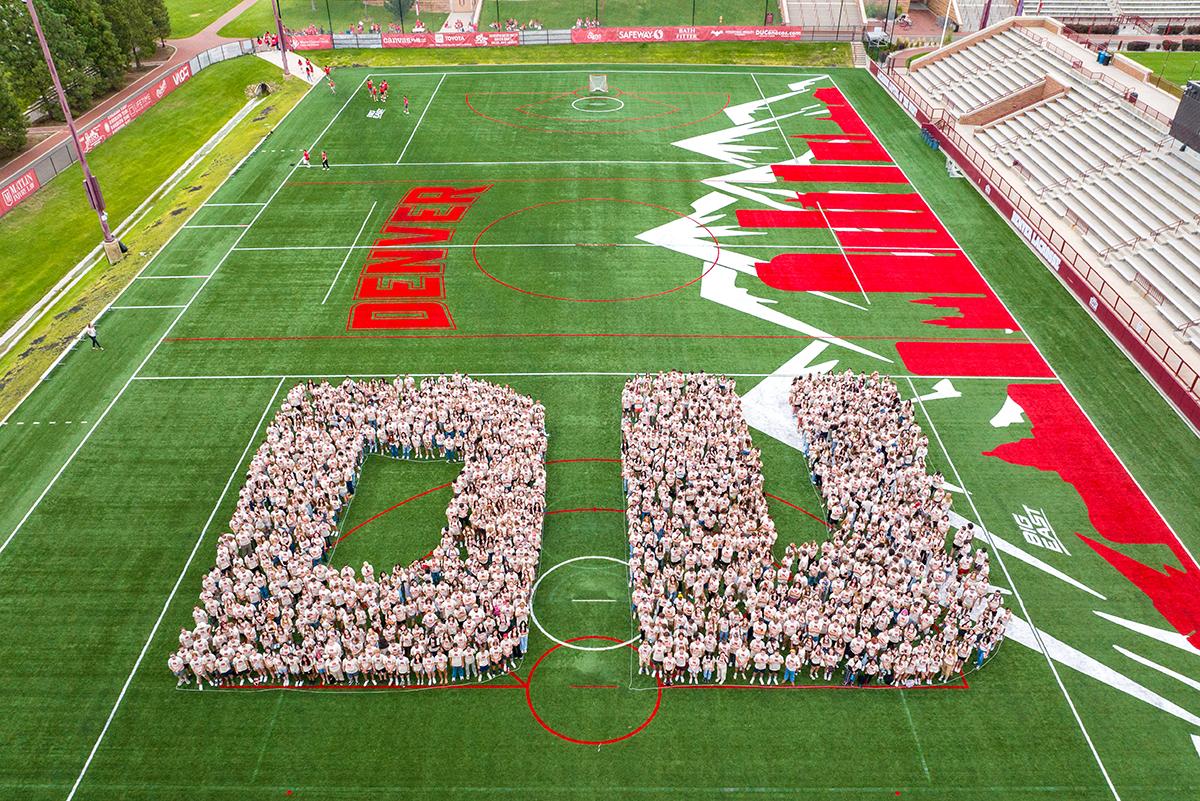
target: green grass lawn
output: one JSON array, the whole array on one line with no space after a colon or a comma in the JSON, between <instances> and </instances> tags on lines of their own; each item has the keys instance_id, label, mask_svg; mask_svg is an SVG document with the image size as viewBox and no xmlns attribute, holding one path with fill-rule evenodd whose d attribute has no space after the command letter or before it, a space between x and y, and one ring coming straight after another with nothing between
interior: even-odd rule
<instances>
[{"instance_id":1,"label":"green grass lawn","mask_svg":"<svg viewBox=\"0 0 1200 801\"><path fill-rule=\"evenodd\" d=\"M955 485L955 509L1091 589L1095 596L992 548L992 584L1021 594L1004 601L1052 637L1190 711L1195 701L1185 685L1116 651L1115 644L1188 678L1197 677L1196 654L1107 622L1097 611L1175 634L1149 599L1072 533L1096 536L1089 510L1057 473L1008 464L984 453L1032 434L1029 420L997 424L1011 386L1059 381L953 374L950 396L937 375L915 375L900 357L897 342L1036 344L1192 551L1200 542L1199 441L1033 253L965 180L954 179L892 98L861 69L604 64L424 70L405 65L341 70L337 96L317 89L216 192L100 321L106 351L75 350L1 429L0 581L8 588L0 608L0 702L8 745L0 754L0 796L40 801L130 799L576 799L741 798L1108 801L1114 796L1149 801L1198 797L1195 725L1010 639L962 691L666 690L659 702L624 652L549 651L553 637L630 635L625 575L607 565L628 555L623 515L620 487L621 386L632 372L678 369L735 373L743 395L808 349L814 361L893 375L904 397L924 396L916 411L929 440L929 464ZM311 378L456 371L509 385L545 404L548 435L547 508L535 609L542 625L517 676L485 688L419 692L177 691L165 664L212 562L264 424L290 386ZM751 229L735 212L790 209L802 182L775 178L770 166L805 155L803 134L828 142L839 132L814 90L839 88L1017 318L1021 330L927 324L956 311L915 303L929 293L835 291L828 297L766 285L759 267L777 256L842 252L827 228ZM414 190L474 189L478 199L465 213L421 226L449 230L419 274L372 284L367 251L378 237L398 235L396 207ZM444 521L445 496L432 493L362 527L334 553L334 564L389 566L426 550ZM823 536L822 527L791 506L820 511L800 453L760 430L753 430L782 543ZM347 530L451 478L457 466L370 459L342 527ZM414 292L447 305L453 328L365 331L348 328L355 298L372 286L394 298ZM1039 550L1025 542L1012 516L1026 505L1045 511L1071 555ZM373 73L412 98L412 115L373 103L354 87ZM723 285L705 281L709 260L654 243L668 229L672 246L719 239ZM531 716L530 705L548 726L575 738L620 737L655 715L636 737L597 749L556 739ZM612 98L578 104L588 72L608 74ZM793 328L712 300L755 297L756 307L803 323ZM1120 550L1153 566L1175 559L1162 547L1128 544ZM329 151L333 169L295 167L299 148ZM834 180L821 191L881 189ZM741 165L710 150L736 144ZM722 137L745 114L758 124ZM612 602L578 611L580 595Z\"/></svg>"},{"instance_id":2,"label":"green grass lawn","mask_svg":"<svg viewBox=\"0 0 1200 801\"><path fill-rule=\"evenodd\" d=\"M202 71L88 156L89 163L103 188L110 218L115 227L246 102L245 87L253 82L277 80L277 70L258 58L241 58L219 64ZM99 226L91 209L87 206L81 189L82 173L76 165L0 220L0 240L23 246L0 248L0 275L4 275L6 290L0 298L0 328L6 328L100 241ZM36 248L40 258L31 263L26 248Z\"/></svg>"},{"instance_id":3,"label":"green grass lawn","mask_svg":"<svg viewBox=\"0 0 1200 801\"><path fill-rule=\"evenodd\" d=\"M297 31L314 25L326 32L333 31L343 33L351 26L363 22L365 31L373 21L387 28L390 23L400 24L400 16L392 0L383 5L365 5L358 0L281 0L281 17L286 27ZM274 19L271 8L271 0L261 0L220 30L220 35L230 37L256 37L267 30L274 30ZM424 12L419 16L430 30L439 30L447 15ZM411 0L407 0L404 22L405 29L410 31L416 16L411 9Z\"/></svg>"},{"instance_id":4,"label":"green grass lawn","mask_svg":"<svg viewBox=\"0 0 1200 801\"><path fill-rule=\"evenodd\" d=\"M381 50L377 49L341 49L319 53L322 62L340 66L366 65L385 66L504 64L566 64L583 62L627 64L714 64L781 66L800 64L819 67L850 66L850 46L846 43L765 43L713 42L700 47L685 43L639 44L541 45L526 48L516 47Z\"/></svg>"},{"instance_id":5,"label":"green grass lawn","mask_svg":"<svg viewBox=\"0 0 1200 801\"><path fill-rule=\"evenodd\" d=\"M236 0L165 0L171 21L171 38L186 38L199 32L236 4Z\"/></svg>"},{"instance_id":6,"label":"green grass lawn","mask_svg":"<svg viewBox=\"0 0 1200 801\"><path fill-rule=\"evenodd\" d=\"M1154 70L1156 74L1161 75L1164 79L1181 87L1191 80L1200 79L1200 52L1189 52L1177 51L1169 53L1160 51L1133 52L1125 51L1124 55Z\"/></svg>"}]
</instances>

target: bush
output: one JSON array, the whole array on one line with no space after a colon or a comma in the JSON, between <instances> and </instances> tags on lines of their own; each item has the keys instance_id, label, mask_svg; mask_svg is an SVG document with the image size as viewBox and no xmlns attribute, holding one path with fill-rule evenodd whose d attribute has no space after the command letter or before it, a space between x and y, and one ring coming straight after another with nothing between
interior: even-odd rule
<instances>
[{"instance_id":1,"label":"bush","mask_svg":"<svg viewBox=\"0 0 1200 801\"><path fill-rule=\"evenodd\" d=\"M1190 34L1195 34L1200 33L1200 25L1188 25L1185 30L1185 33Z\"/></svg>"},{"instance_id":2,"label":"bush","mask_svg":"<svg viewBox=\"0 0 1200 801\"><path fill-rule=\"evenodd\" d=\"M1161 44L1162 50L1169 52L1174 51L1179 48L1180 44L1178 41L1164 39Z\"/></svg>"},{"instance_id":3,"label":"bush","mask_svg":"<svg viewBox=\"0 0 1200 801\"><path fill-rule=\"evenodd\" d=\"M1132 51L1136 52L1147 51L1149 48L1149 42L1143 41L1130 41L1125 44L1125 49L1128 51Z\"/></svg>"},{"instance_id":4,"label":"bush","mask_svg":"<svg viewBox=\"0 0 1200 801\"><path fill-rule=\"evenodd\" d=\"M1087 30L1088 33L1106 35L1112 35L1118 33L1118 26L1107 24L1099 24L1090 26Z\"/></svg>"},{"instance_id":5,"label":"bush","mask_svg":"<svg viewBox=\"0 0 1200 801\"><path fill-rule=\"evenodd\" d=\"M1184 32L1184 25L1161 25L1156 28L1157 32L1163 35L1176 35Z\"/></svg>"},{"instance_id":6,"label":"bush","mask_svg":"<svg viewBox=\"0 0 1200 801\"><path fill-rule=\"evenodd\" d=\"M1192 51L1190 52L1200 51L1200 39L1188 39L1186 38L1182 40L1181 47L1182 51Z\"/></svg>"}]
</instances>

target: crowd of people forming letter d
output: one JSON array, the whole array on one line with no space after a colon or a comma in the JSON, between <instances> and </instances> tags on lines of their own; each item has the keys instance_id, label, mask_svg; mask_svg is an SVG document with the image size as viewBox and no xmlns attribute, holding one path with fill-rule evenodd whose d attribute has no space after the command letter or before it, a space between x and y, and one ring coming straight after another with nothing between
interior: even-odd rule
<instances>
[{"instance_id":1,"label":"crowd of people forming letter d","mask_svg":"<svg viewBox=\"0 0 1200 801\"><path fill-rule=\"evenodd\" d=\"M543 405L508 388L456 374L426 378L298 384L290 390L249 467L228 531L218 537L214 566L203 577L192 629L183 628L167 663L181 685L319 686L356 684L401 687L483 681L514 670L528 649L530 613L545 514L547 433ZM975 547L972 526L950 531L950 499L940 475L926 472L927 439L893 382L877 375L827 374L797 378L789 394L812 481L827 509L829 533L822 541L776 547L777 533L767 506L760 454L753 444L732 379L676 372L632 377L622 393L622 478L627 500L631 607L637 622L639 671L662 683L812 683L921 685L952 680L996 651L1010 615L989 585L988 553ZM366 458L461 460L438 544L425 558L377 573L372 565L333 567L341 525Z\"/></svg>"}]
</instances>

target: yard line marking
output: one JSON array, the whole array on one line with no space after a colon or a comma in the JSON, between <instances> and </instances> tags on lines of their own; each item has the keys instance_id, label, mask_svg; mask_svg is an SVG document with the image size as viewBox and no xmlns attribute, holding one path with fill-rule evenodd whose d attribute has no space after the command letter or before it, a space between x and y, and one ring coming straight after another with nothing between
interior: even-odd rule
<instances>
[{"instance_id":1,"label":"yard line marking","mask_svg":"<svg viewBox=\"0 0 1200 801\"><path fill-rule=\"evenodd\" d=\"M186 229L201 229L224 228L243 228L248 227L248 224L189 224L182 227Z\"/></svg>"},{"instance_id":2,"label":"yard line marking","mask_svg":"<svg viewBox=\"0 0 1200 801\"><path fill-rule=\"evenodd\" d=\"M823 219L827 228L831 232L844 261L852 275L866 303L870 306L871 302L859 278L838 237L837 233L833 228L824 209L818 201L817 208Z\"/></svg>"},{"instance_id":3,"label":"yard line marking","mask_svg":"<svg viewBox=\"0 0 1200 801\"><path fill-rule=\"evenodd\" d=\"M358 240L361 236L377 205L377 201L374 201L365 217L353 241L335 275L321 303L323 305L327 302L343 270L352 254Z\"/></svg>"},{"instance_id":4,"label":"yard line marking","mask_svg":"<svg viewBox=\"0 0 1200 801\"><path fill-rule=\"evenodd\" d=\"M1000 566L1038 646L1041 651L1100 770L1108 787L1116 801L1120 801L1120 797L1061 677L1048 651L1021 595L1007 567L1001 552L992 542L990 531L984 523L971 494L967 490L966 499L971 507L976 522L982 530L996 560ZM935 425L913 383L912 378L908 378L907 383L953 473L957 484L966 490L966 486Z\"/></svg>"},{"instance_id":5,"label":"yard line marking","mask_svg":"<svg viewBox=\"0 0 1200 801\"><path fill-rule=\"evenodd\" d=\"M793 161L796 161L796 155L788 137L782 128L780 121L771 108L770 103L762 89L757 79L756 75L752 72L750 75L765 105L775 124L776 129L778 130Z\"/></svg>"},{"instance_id":6,"label":"yard line marking","mask_svg":"<svg viewBox=\"0 0 1200 801\"><path fill-rule=\"evenodd\" d=\"M210 277L206 274L200 274L198 275L154 275L150 276L142 275L135 277L135 280L163 280L186 279L202 279Z\"/></svg>"},{"instance_id":7,"label":"yard line marking","mask_svg":"<svg viewBox=\"0 0 1200 801\"><path fill-rule=\"evenodd\" d=\"M905 698L905 693L902 689L899 693L902 705L909 727L917 746L922 769L927 783L931 781L927 762L920 739Z\"/></svg>"},{"instance_id":8,"label":"yard line marking","mask_svg":"<svg viewBox=\"0 0 1200 801\"><path fill-rule=\"evenodd\" d=\"M719 165L728 168L729 162L696 160L676 161L625 160L535 160L531 161L472 161L450 162L419 162L347 163L331 165L332 169L379 167L432 167L455 166L566 165L576 166L593 165L616 165L620 166L637 165L660 166L676 166L689 165L708 166Z\"/></svg>"},{"instance_id":9,"label":"yard line marking","mask_svg":"<svg viewBox=\"0 0 1200 801\"><path fill-rule=\"evenodd\" d=\"M259 431L274 405L275 400L283 383L282 378L277 386L244 448L199 535L144 644L116 700L101 731L65 801L71 801L85 775L125 696L127 691L155 636L204 538L228 492L234 481L238 476L249 452L258 438Z\"/></svg>"},{"instance_id":10,"label":"yard line marking","mask_svg":"<svg viewBox=\"0 0 1200 801\"><path fill-rule=\"evenodd\" d=\"M662 246L655 243L631 243L490 243L473 244L467 243L438 243L438 249L491 248L564 248L587 247L642 248L658 248ZM250 246L234 248L238 251L294 251L317 250L368 249L377 250L404 250L427 249L428 245L361 245L353 244L349 246L331 245ZM730 246L730 249L770 249L795 251L800 250L837 250L841 245L791 245L739 244Z\"/></svg>"},{"instance_id":11,"label":"yard line marking","mask_svg":"<svg viewBox=\"0 0 1200 801\"><path fill-rule=\"evenodd\" d=\"M265 205L261 202L209 202L202 205L210 207L229 207L252 206L256 206Z\"/></svg>"},{"instance_id":12,"label":"yard line marking","mask_svg":"<svg viewBox=\"0 0 1200 801\"><path fill-rule=\"evenodd\" d=\"M181 305L130 305L126 306L110 306L109 310L137 310L160 309L178 309L184 307Z\"/></svg>"},{"instance_id":13,"label":"yard line marking","mask_svg":"<svg viewBox=\"0 0 1200 801\"><path fill-rule=\"evenodd\" d=\"M447 73L442 73L441 77L412 130L396 162L397 165L402 162L405 155L424 119L430 107L432 106L440 88L447 76Z\"/></svg>"},{"instance_id":14,"label":"yard line marking","mask_svg":"<svg viewBox=\"0 0 1200 801\"><path fill-rule=\"evenodd\" d=\"M1113 646L1116 651L1129 658L1143 665L1151 668L1182 683L1195 690L1200 691L1200 682L1185 675L1179 673L1147 658L1114 644Z\"/></svg>"},{"instance_id":15,"label":"yard line marking","mask_svg":"<svg viewBox=\"0 0 1200 801\"><path fill-rule=\"evenodd\" d=\"M297 169L297 165L293 165L288 174L267 199L235 240L210 273L201 277L203 281L122 386L97 418L12 531L0 546L0 556L4 553L10 543L54 486L113 408L169 335L232 252L282 189ZM328 130L347 105L343 104L321 134ZM146 264L147 268L162 251L161 250ZM311 86L306 95L312 91Z\"/></svg>"}]
</instances>

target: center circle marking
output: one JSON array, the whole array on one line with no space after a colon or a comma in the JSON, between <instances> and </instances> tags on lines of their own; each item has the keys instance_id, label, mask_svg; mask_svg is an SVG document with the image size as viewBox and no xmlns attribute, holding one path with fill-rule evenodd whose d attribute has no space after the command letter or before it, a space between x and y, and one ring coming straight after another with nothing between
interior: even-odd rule
<instances>
[{"instance_id":1,"label":"center circle marking","mask_svg":"<svg viewBox=\"0 0 1200 801\"><path fill-rule=\"evenodd\" d=\"M615 97L603 97L599 98L589 97L582 97L572 101L571 106L577 111L589 113L610 113L621 110L625 107L625 102ZM619 105L609 108L583 108L579 104L585 102L597 100L613 101Z\"/></svg>"},{"instance_id":2,"label":"center circle marking","mask_svg":"<svg viewBox=\"0 0 1200 801\"><path fill-rule=\"evenodd\" d=\"M538 619L535 611L537 590L542 581L555 571L569 564L585 560L598 560L612 562L624 565L629 565L627 561L613 557L593 555L586 555L568 559L553 566L537 579L531 591L530 606L530 618L539 631L558 646L580 651L608 651L630 646L639 640L637 636L625 641L619 641L614 638L602 637L596 637L574 638L567 640L560 639L551 634L543 627ZM616 644L594 647L587 647L574 644L578 639L600 639L609 640Z\"/></svg>"},{"instance_id":3,"label":"center circle marking","mask_svg":"<svg viewBox=\"0 0 1200 801\"><path fill-rule=\"evenodd\" d=\"M709 227L694 217L657 204L627 199L603 197L586 197L549 201L532 205L509 213L495 219L480 231L472 244L472 257L479 271L495 282L512 290L531 296L553 300L589 303L614 302L644 300L672 293L697 283L720 262L720 242ZM705 232L715 247L715 252L711 261L703 260L704 268L699 275L681 284L656 292L641 295L611 298L571 297L532 291L507 282L488 271L481 261L479 244L493 227L520 214L551 206L582 202L611 202L638 205L666 212L684 220L689 220L699 229Z\"/></svg>"}]
</instances>

